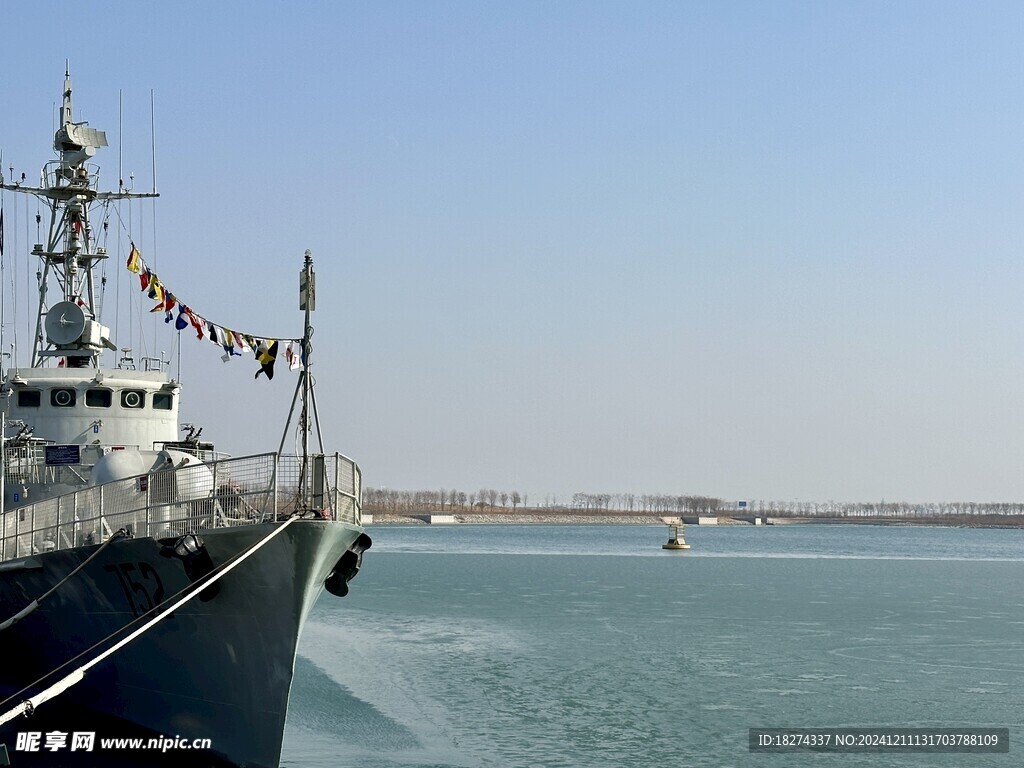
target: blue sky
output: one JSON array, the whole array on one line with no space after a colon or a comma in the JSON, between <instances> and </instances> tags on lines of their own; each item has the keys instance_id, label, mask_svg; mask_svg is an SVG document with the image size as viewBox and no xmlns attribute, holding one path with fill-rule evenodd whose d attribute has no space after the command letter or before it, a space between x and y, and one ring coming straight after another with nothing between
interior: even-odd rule
<instances>
[{"instance_id":1,"label":"blue sky","mask_svg":"<svg viewBox=\"0 0 1024 768\"><path fill-rule=\"evenodd\" d=\"M825 500L1015 500L1024 495L1022 266L1024 7L1017 3L643 2L99 3L82 12L70 3L6 8L0 142L5 164L33 176L46 159L65 58L71 59L77 114L109 133L112 146L100 155L108 185L117 185L117 91L124 97L123 166L141 188L150 186L149 99L155 91L159 203L132 211L132 234L165 283L207 318L264 335L297 335L296 284L304 249L313 250L318 278L315 368L321 419L329 444L359 460L370 486L518 490L534 500L576 492L699 493L733 498ZM219 446L234 453L276 447L295 383L289 375L254 383L252 360L221 362L215 347L182 340L183 420L200 423ZM174 333L148 322L145 349L175 351Z\"/></svg>"}]
</instances>

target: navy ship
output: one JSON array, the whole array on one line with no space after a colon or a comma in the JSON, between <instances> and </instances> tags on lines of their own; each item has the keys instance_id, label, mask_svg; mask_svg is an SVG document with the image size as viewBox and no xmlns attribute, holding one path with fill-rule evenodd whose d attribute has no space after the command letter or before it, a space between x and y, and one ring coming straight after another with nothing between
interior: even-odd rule
<instances>
[{"instance_id":1,"label":"navy ship","mask_svg":"<svg viewBox=\"0 0 1024 768\"><path fill-rule=\"evenodd\" d=\"M241 457L222 455L192 427L179 433L179 401L183 388L162 358L134 359L129 349L118 349L100 315L100 266L109 257L99 237L113 207L136 198L157 196L125 188L101 192L94 156L107 142L104 132L73 120L70 74L66 73L52 160L43 167L38 186L0 176L3 191L32 196L49 215L48 237L30 250L39 288L30 366L7 360L0 388L3 424L0 547L0 766L278 766L298 640L304 622L322 590L343 597L371 542L361 527L361 475L356 463L339 453L310 452L309 437L319 426L309 371L314 275L308 250L300 277L300 309L306 310L303 336L294 339L300 368L286 430L298 405L301 454L285 455L279 450ZM271 376L280 340L246 337L261 370ZM133 243L125 267L139 273L139 254Z\"/></svg>"}]
</instances>

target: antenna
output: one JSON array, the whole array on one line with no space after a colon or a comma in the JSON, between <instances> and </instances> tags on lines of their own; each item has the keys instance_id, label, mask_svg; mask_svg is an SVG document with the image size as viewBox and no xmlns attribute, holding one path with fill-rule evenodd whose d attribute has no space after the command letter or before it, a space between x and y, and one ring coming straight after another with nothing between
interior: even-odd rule
<instances>
[{"instance_id":1,"label":"antenna","mask_svg":"<svg viewBox=\"0 0 1024 768\"><path fill-rule=\"evenodd\" d=\"M119 105L118 128L118 167L119 191L123 191L124 187L123 182L122 153L123 135L122 123L123 119L123 91L119 88Z\"/></svg>"},{"instance_id":2,"label":"antenna","mask_svg":"<svg viewBox=\"0 0 1024 768\"><path fill-rule=\"evenodd\" d=\"M152 165L152 192L156 194L156 164L155 141L155 94L153 89L151 89L151 143Z\"/></svg>"},{"instance_id":3,"label":"antenna","mask_svg":"<svg viewBox=\"0 0 1024 768\"><path fill-rule=\"evenodd\" d=\"M177 330L177 376L179 383L182 379L181 366L181 330Z\"/></svg>"},{"instance_id":4,"label":"antenna","mask_svg":"<svg viewBox=\"0 0 1024 768\"><path fill-rule=\"evenodd\" d=\"M5 325L5 296L6 292L4 283L5 275L4 243L3 204L6 198L5 190L0 197L0 350L3 350L3 344ZM4 183L2 174L3 162L3 152L0 148L0 184ZM0 357L0 376L3 376L2 363L2 357Z\"/></svg>"},{"instance_id":5,"label":"antenna","mask_svg":"<svg viewBox=\"0 0 1024 768\"><path fill-rule=\"evenodd\" d=\"M71 85L68 61L66 59L66 66L64 90L62 100L62 106L60 116L60 125L69 124L72 120L72 89Z\"/></svg>"}]
</instances>

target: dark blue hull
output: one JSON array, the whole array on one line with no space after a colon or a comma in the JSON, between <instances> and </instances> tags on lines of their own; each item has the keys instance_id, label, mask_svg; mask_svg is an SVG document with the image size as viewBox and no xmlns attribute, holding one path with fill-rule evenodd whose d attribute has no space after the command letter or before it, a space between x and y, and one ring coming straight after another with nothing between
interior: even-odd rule
<instances>
[{"instance_id":1,"label":"dark blue hull","mask_svg":"<svg viewBox=\"0 0 1024 768\"><path fill-rule=\"evenodd\" d=\"M88 672L84 680L31 714L0 726L0 745L5 743L12 766L236 766L273 768L278 765L297 642L305 618L334 568L362 534L360 528L335 522L302 520L295 523L215 585L211 588ZM62 676L59 672L32 688L36 681L64 665L64 675L110 645L109 637L191 583L181 560L161 555L161 543L149 538L115 542L25 619L0 634L0 698L11 698L0 709L6 711ZM71 572L97 548L91 547L54 552L0 565L0 621L12 614ZM213 564L219 564L265 537L272 524L202 531Z\"/></svg>"}]
</instances>

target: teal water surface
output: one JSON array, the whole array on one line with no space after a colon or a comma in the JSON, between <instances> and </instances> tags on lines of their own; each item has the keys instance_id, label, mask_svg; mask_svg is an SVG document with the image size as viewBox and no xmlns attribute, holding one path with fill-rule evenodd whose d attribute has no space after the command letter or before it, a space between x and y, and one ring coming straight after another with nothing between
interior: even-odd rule
<instances>
[{"instance_id":1,"label":"teal water surface","mask_svg":"<svg viewBox=\"0 0 1024 768\"><path fill-rule=\"evenodd\" d=\"M1024 531L862 526L688 527L689 552L663 552L664 529L647 526L527 526L377 527L369 531L375 541L347 598L321 597L302 637L282 762L288 768L335 766L374 768L577 766L1012 766L1024 764ZM769 754L748 752L749 727L866 727L874 726L1009 726L1010 754Z\"/></svg>"}]
</instances>

